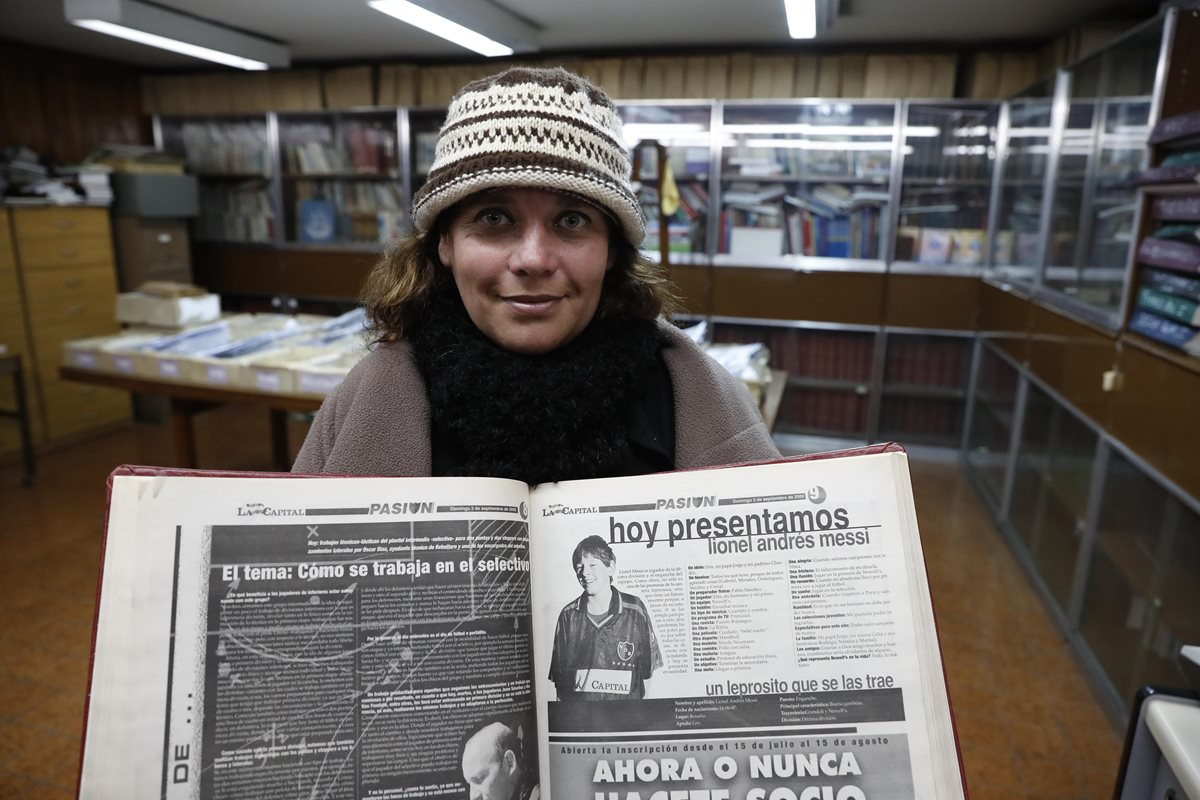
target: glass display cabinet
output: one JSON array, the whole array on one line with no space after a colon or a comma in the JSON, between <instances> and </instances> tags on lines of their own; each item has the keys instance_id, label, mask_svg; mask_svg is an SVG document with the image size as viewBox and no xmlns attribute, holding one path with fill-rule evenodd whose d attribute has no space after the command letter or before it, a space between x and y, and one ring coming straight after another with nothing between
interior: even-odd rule
<instances>
[{"instance_id":1,"label":"glass display cabinet","mask_svg":"<svg viewBox=\"0 0 1200 800\"><path fill-rule=\"evenodd\" d=\"M713 105L705 100L691 103L623 103L618 105L624 124L625 144L630 148L634 166L634 181L647 223L647 235L641 249L651 258L660 258L662 247L662 224L665 220L669 261L673 263L705 263L712 246L709 240L710 199L712 194L712 129ZM670 166L669 172L662 169L663 161ZM665 206L660 202L665 195L667 202Z\"/></svg>"},{"instance_id":2,"label":"glass display cabinet","mask_svg":"<svg viewBox=\"0 0 1200 800\"><path fill-rule=\"evenodd\" d=\"M902 270L916 264L921 271L979 273L984 262L992 163L998 115L995 104L905 101L903 108L904 118L901 179L892 270Z\"/></svg>"},{"instance_id":3,"label":"glass display cabinet","mask_svg":"<svg viewBox=\"0 0 1200 800\"><path fill-rule=\"evenodd\" d=\"M378 246L399 231L407 216L401 192L396 110L323 114L279 114L278 123L285 241L312 244L361 245Z\"/></svg>"},{"instance_id":4,"label":"glass display cabinet","mask_svg":"<svg viewBox=\"0 0 1200 800\"><path fill-rule=\"evenodd\" d=\"M992 201L992 216L988 273L998 278L1033 284L1042 259L1042 215L1046 177L1050 162L1055 79L1047 77L1001 105L998 127L1000 146L996 154L998 166Z\"/></svg>"},{"instance_id":5,"label":"glass display cabinet","mask_svg":"<svg viewBox=\"0 0 1200 800\"><path fill-rule=\"evenodd\" d=\"M271 140L274 132L268 115L223 117L156 118L155 131L156 145L161 149L184 160L189 172L198 176L200 213L194 222L193 236L196 241L255 242L274 243L278 236L276 206L273 194L274 158Z\"/></svg>"},{"instance_id":6,"label":"glass display cabinet","mask_svg":"<svg viewBox=\"0 0 1200 800\"><path fill-rule=\"evenodd\" d=\"M411 204L411 199L427 178L435 157L437 139L446 114L447 108L426 108L422 109L402 109L400 125L401 151L406 154L402 176L402 183L405 201L405 219L408 219L407 211Z\"/></svg>"},{"instance_id":7,"label":"glass display cabinet","mask_svg":"<svg viewBox=\"0 0 1200 800\"><path fill-rule=\"evenodd\" d=\"M1115 330L1124 298L1138 197L1131 179L1145 164L1159 47L1163 33L1161 23L1137 32L1111 48L1081 62L1063 74L1065 111L1052 194L1054 210L1050 223L1042 287L1059 295L1074 308Z\"/></svg>"},{"instance_id":8,"label":"glass display cabinet","mask_svg":"<svg viewBox=\"0 0 1200 800\"><path fill-rule=\"evenodd\" d=\"M969 471L994 513L999 514L1004 502L1010 453L1019 404L1020 373L1007 359L989 345L980 344L972 380L967 427L965 458Z\"/></svg>"},{"instance_id":9,"label":"glass display cabinet","mask_svg":"<svg viewBox=\"0 0 1200 800\"><path fill-rule=\"evenodd\" d=\"M897 103L804 100L769 104L735 101L722 104L720 176L720 216L716 250L719 263L819 266L822 259L837 260L842 267L881 270L884 264L887 221L890 217L892 173L898 135Z\"/></svg>"}]
</instances>

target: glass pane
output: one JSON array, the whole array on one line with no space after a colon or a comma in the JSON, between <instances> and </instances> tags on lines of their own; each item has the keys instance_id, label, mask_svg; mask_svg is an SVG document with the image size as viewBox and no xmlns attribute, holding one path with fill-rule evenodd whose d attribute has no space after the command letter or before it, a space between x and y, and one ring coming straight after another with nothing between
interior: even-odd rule
<instances>
[{"instance_id":1,"label":"glass pane","mask_svg":"<svg viewBox=\"0 0 1200 800\"><path fill-rule=\"evenodd\" d=\"M1040 241L1039 230L1044 180L1049 158L1054 80L1046 78L1007 102L1008 114L1007 147L1003 165L995 236L991 243L991 272L1001 277L1033 283L1039 263Z\"/></svg>"},{"instance_id":2,"label":"glass pane","mask_svg":"<svg viewBox=\"0 0 1200 800\"><path fill-rule=\"evenodd\" d=\"M707 252L707 226L709 206L709 174L711 167L711 105L705 104L665 106L649 104L631 104L618 106L624 122L623 132L634 161L634 180L647 222L647 235L642 249L655 257L661 252L662 222L666 222L669 252L675 255ZM666 191L667 205L660 206L660 183L666 177L659 167L663 158L669 163L676 190L675 195Z\"/></svg>"},{"instance_id":3,"label":"glass pane","mask_svg":"<svg viewBox=\"0 0 1200 800\"><path fill-rule=\"evenodd\" d=\"M984 258L991 166L990 156L995 132L994 115L990 120L984 105L948 105L910 105L904 133L904 161L895 255L896 261L913 261L930 265L982 265Z\"/></svg>"},{"instance_id":4,"label":"glass pane","mask_svg":"<svg viewBox=\"0 0 1200 800\"><path fill-rule=\"evenodd\" d=\"M193 221L193 236L198 241L272 242L275 237L276 216L271 196L270 178L274 171L268 143L267 119L263 116L177 119L163 118L162 123L163 147L168 153L184 158L189 171L199 177L199 214Z\"/></svg>"},{"instance_id":5,"label":"glass pane","mask_svg":"<svg viewBox=\"0 0 1200 800\"><path fill-rule=\"evenodd\" d=\"M1105 478L1096 545L1092 554L1080 625L1080 631L1121 697L1131 697L1138 684L1138 668L1153 616L1156 577L1169 495L1131 462L1114 452Z\"/></svg>"},{"instance_id":6,"label":"glass pane","mask_svg":"<svg viewBox=\"0 0 1200 800\"><path fill-rule=\"evenodd\" d=\"M1129 179L1143 165L1156 61L1146 57L1149 52L1157 53L1159 31L1155 30L1121 44L1117 49L1083 62L1070 73L1071 87L1067 122L1064 132L1055 191L1055 204L1044 284L1101 311L1114 314L1120 305L1136 207L1136 192ZM1133 90L1132 95L1114 91L1117 87Z\"/></svg>"},{"instance_id":7,"label":"glass pane","mask_svg":"<svg viewBox=\"0 0 1200 800\"><path fill-rule=\"evenodd\" d=\"M282 167L282 189L286 240L308 243L381 244L400 231L406 217L398 172L396 119L395 112L375 114L281 114L278 120Z\"/></svg>"},{"instance_id":8,"label":"glass pane","mask_svg":"<svg viewBox=\"0 0 1200 800\"><path fill-rule=\"evenodd\" d=\"M967 461L994 505L998 507L1002 499L1019 375L1015 369L988 347L981 349L975 392L972 398L972 421L968 441Z\"/></svg>"},{"instance_id":9,"label":"glass pane","mask_svg":"<svg viewBox=\"0 0 1200 800\"><path fill-rule=\"evenodd\" d=\"M738 257L742 262L777 261L781 255L873 260L883 258L883 222L887 217L896 104L825 102L793 105L725 105L724 110L724 141L721 164L721 222L717 251Z\"/></svg>"},{"instance_id":10,"label":"glass pane","mask_svg":"<svg viewBox=\"0 0 1200 800\"><path fill-rule=\"evenodd\" d=\"M1031 386L1028 392L1023 427L1014 476L1014 489L1010 511L1010 522L1028 550L1040 575L1063 610L1069 605L1078 549L1084 532L1092 469L1097 443L1097 434L1039 389Z\"/></svg>"},{"instance_id":11,"label":"glass pane","mask_svg":"<svg viewBox=\"0 0 1200 800\"><path fill-rule=\"evenodd\" d=\"M414 194L424 184L434 160L438 135L445 118L445 109L408 110L410 144L409 153L411 176L411 190Z\"/></svg>"},{"instance_id":12,"label":"glass pane","mask_svg":"<svg viewBox=\"0 0 1200 800\"><path fill-rule=\"evenodd\" d=\"M1145 673L1138 682L1178 687L1190 686L1179 665L1178 656L1181 645L1200 643L1200 616L1196 613L1200 606L1200 516L1183 506L1178 500L1170 498L1165 514L1173 545L1168 553L1164 566L1165 572L1159 597L1161 604L1149 644Z\"/></svg>"}]
</instances>

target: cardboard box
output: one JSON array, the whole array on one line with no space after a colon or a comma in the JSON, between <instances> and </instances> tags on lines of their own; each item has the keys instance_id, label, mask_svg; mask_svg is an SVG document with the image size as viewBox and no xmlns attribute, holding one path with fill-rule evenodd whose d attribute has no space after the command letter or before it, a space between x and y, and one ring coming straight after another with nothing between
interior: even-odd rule
<instances>
[{"instance_id":1,"label":"cardboard box","mask_svg":"<svg viewBox=\"0 0 1200 800\"><path fill-rule=\"evenodd\" d=\"M136 217L114 217L114 242L117 258L119 289L123 291L134 291L146 281L160 280L190 283L192 279L189 235L186 221L178 219L144 219Z\"/></svg>"}]
</instances>

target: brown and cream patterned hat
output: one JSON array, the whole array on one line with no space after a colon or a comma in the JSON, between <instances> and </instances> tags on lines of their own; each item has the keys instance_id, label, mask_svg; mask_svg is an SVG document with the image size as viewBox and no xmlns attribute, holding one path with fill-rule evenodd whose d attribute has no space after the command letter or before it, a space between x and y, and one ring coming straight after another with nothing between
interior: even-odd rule
<instances>
[{"instance_id":1,"label":"brown and cream patterned hat","mask_svg":"<svg viewBox=\"0 0 1200 800\"><path fill-rule=\"evenodd\" d=\"M621 120L611 99L602 89L563 69L515 68L466 84L452 100L436 146L435 158L427 181L414 196L412 214L417 231L428 232L441 212L477 191L503 187L542 188L572 193L599 205L610 213L631 243L639 246L645 235L645 222L630 182L631 163L622 139Z\"/></svg>"}]
</instances>

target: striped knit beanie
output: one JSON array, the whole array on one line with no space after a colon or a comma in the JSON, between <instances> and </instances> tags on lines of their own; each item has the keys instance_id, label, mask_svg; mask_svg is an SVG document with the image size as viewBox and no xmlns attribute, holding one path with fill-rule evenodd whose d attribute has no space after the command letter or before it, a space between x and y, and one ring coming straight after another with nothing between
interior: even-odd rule
<instances>
[{"instance_id":1,"label":"striped knit beanie","mask_svg":"<svg viewBox=\"0 0 1200 800\"><path fill-rule=\"evenodd\" d=\"M571 193L602 207L619 223L627 239L637 247L645 236L645 222L630 182L631 164L622 136L622 122L612 101L603 90L567 70L514 67L492 76L467 83L452 100L436 146L435 157L427 181L414 196L412 214L417 231L429 232L442 210L479 191L503 187L541 188Z\"/></svg>"}]
</instances>

